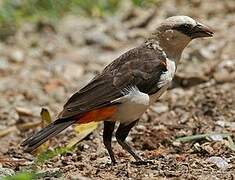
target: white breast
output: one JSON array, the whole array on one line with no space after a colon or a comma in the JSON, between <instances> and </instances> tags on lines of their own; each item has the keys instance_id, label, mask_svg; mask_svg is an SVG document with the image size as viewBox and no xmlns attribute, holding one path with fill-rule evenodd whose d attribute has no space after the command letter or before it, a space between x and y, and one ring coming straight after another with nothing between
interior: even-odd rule
<instances>
[{"instance_id":1,"label":"white breast","mask_svg":"<svg viewBox=\"0 0 235 180\"><path fill-rule=\"evenodd\" d=\"M176 66L175 61L171 60L167 58L166 62L167 66L166 69L168 70L164 72L163 73L160 77L158 84L158 87L161 89L154 94L150 96L150 105L154 103L165 91L166 93L166 91L170 85L172 80L173 80L174 75L176 70Z\"/></svg>"},{"instance_id":2,"label":"white breast","mask_svg":"<svg viewBox=\"0 0 235 180\"><path fill-rule=\"evenodd\" d=\"M174 61L167 58L166 62L167 66L166 69L168 70L164 72L163 73L160 77L160 79L158 83L158 87L160 88L164 87L164 86L169 84L172 80L174 76L176 70L176 66Z\"/></svg>"}]
</instances>

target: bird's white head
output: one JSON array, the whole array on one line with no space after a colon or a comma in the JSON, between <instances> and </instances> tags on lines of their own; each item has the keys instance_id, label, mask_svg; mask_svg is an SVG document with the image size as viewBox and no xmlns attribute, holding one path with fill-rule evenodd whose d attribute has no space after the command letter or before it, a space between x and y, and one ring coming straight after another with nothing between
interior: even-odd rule
<instances>
[{"instance_id":1,"label":"bird's white head","mask_svg":"<svg viewBox=\"0 0 235 180\"><path fill-rule=\"evenodd\" d=\"M207 26L203 24L198 22L191 18L187 16L174 16L167 19L163 22L157 28L152 37L158 40L159 44L168 55L169 56L177 61L179 60L183 50L187 46L190 41L197 38L208 37L212 37L213 35L213 31Z\"/></svg>"}]
</instances>

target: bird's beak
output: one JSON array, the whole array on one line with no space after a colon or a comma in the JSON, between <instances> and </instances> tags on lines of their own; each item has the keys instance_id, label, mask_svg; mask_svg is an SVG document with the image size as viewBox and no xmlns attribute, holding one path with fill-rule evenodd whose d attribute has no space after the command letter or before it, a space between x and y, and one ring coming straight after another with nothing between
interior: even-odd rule
<instances>
[{"instance_id":1,"label":"bird's beak","mask_svg":"<svg viewBox=\"0 0 235 180\"><path fill-rule=\"evenodd\" d=\"M197 25L193 27L192 32L191 34L193 39L197 38L206 37L212 37L214 33L212 29L209 27L203 24L199 23L197 23Z\"/></svg>"}]
</instances>

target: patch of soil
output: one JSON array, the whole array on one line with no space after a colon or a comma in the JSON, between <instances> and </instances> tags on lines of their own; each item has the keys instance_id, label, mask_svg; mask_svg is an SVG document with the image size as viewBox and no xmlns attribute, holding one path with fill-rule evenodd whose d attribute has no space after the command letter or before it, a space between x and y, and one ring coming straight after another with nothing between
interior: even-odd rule
<instances>
[{"instance_id":1,"label":"patch of soil","mask_svg":"<svg viewBox=\"0 0 235 180\"><path fill-rule=\"evenodd\" d=\"M114 141L113 146L118 163L113 166L109 164L110 160L102 142L102 126L80 143L76 151L52 158L51 160L38 167L43 172L50 172L49 177L60 177L64 179L76 178L107 179L161 179L165 178L178 179L234 179L235 152L229 148L227 140L217 141L200 140L181 143L175 141L178 137L209 133L229 133L233 135L235 131L235 82L235 33L235 1L210 0L206 1L198 0L185 1L181 0L164 0L156 7L145 9L130 7L131 11L126 9L114 19L92 19L70 16L61 19L55 28L43 28L44 24L40 21L40 32L38 29L39 25L31 24L26 24L13 36L4 42L0 42L0 129L2 133L0 151L0 167L7 168L17 171L29 167L27 163L32 162L33 156L22 152L19 145L25 137L40 129L40 112L42 107L48 107L54 119L60 111L64 103L69 96L83 86L115 58L128 49L136 46L143 41L147 34L156 27L159 22L169 16L183 14L198 19L216 29L215 37L211 39L193 41L185 51L176 74L181 78L172 89L159 100L154 106L150 108L131 132L128 141L143 158L152 162L146 165L135 165L131 156L122 150L120 146ZM50 146L62 146L77 134L70 129L52 140ZM225 170L208 161L209 157L222 157L230 166ZM21 124L27 124L23 129ZM144 18L149 20L143 23Z\"/></svg>"}]
</instances>

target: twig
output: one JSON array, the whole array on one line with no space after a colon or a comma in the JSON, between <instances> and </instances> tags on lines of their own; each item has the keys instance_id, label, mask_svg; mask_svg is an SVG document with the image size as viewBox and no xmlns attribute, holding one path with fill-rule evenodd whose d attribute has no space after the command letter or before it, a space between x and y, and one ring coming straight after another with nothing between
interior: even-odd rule
<instances>
[{"instance_id":1,"label":"twig","mask_svg":"<svg viewBox=\"0 0 235 180\"><path fill-rule=\"evenodd\" d=\"M202 134L189 136L178 138L175 140L178 142L187 142L197 140L208 138L210 136L215 135L219 135L224 138L230 137L231 139L230 135L231 137L231 134L226 134L214 133L211 133L207 134Z\"/></svg>"},{"instance_id":2,"label":"twig","mask_svg":"<svg viewBox=\"0 0 235 180\"><path fill-rule=\"evenodd\" d=\"M222 137L223 138L227 138L228 142L228 146L227 144L228 148L229 148L233 151L235 151L235 145L231 137L232 135L233 134L228 134L212 133L208 133L210 134L205 134L195 135L189 136L178 138L177 137L176 142L186 142L198 140L202 139L206 139L213 135L218 135Z\"/></svg>"},{"instance_id":3,"label":"twig","mask_svg":"<svg viewBox=\"0 0 235 180\"><path fill-rule=\"evenodd\" d=\"M231 137L232 136L228 136L227 138L229 143L228 147L232 150L235 151L235 145Z\"/></svg>"}]
</instances>

